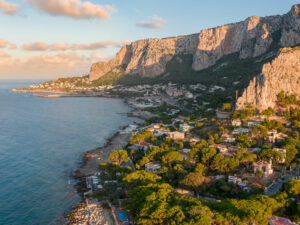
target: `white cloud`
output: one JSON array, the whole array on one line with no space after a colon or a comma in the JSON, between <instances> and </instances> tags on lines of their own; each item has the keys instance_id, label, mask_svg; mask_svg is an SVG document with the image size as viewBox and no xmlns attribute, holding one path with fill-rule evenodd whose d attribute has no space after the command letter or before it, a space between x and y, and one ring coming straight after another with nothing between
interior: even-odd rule
<instances>
[{"instance_id":1,"label":"white cloud","mask_svg":"<svg viewBox=\"0 0 300 225\"><path fill-rule=\"evenodd\" d=\"M8 44L8 41L0 39L0 48L6 48Z\"/></svg>"},{"instance_id":2,"label":"white cloud","mask_svg":"<svg viewBox=\"0 0 300 225\"><path fill-rule=\"evenodd\" d=\"M96 61L107 61L113 58L113 56L111 55L106 54L98 52L93 52L90 54L91 60Z\"/></svg>"},{"instance_id":3,"label":"white cloud","mask_svg":"<svg viewBox=\"0 0 300 225\"><path fill-rule=\"evenodd\" d=\"M66 16L78 19L84 19L99 18L106 19L110 18L109 12L117 12L117 10L111 6L107 5L105 6L100 5L87 1L84 2L80 0L26 0L29 4L51 15L57 16L59 15Z\"/></svg>"},{"instance_id":4,"label":"white cloud","mask_svg":"<svg viewBox=\"0 0 300 225\"><path fill-rule=\"evenodd\" d=\"M35 42L28 44L24 44L23 47L24 50L29 51L45 51L49 49L50 47L49 45L43 42Z\"/></svg>"},{"instance_id":5,"label":"white cloud","mask_svg":"<svg viewBox=\"0 0 300 225\"><path fill-rule=\"evenodd\" d=\"M3 51L0 51L0 58L10 58L11 56L7 53Z\"/></svg>"},{"instance_id":6,"label":"white cloud","mask_svg":"<svg viewBox=\"0 0 300 225\"><path fill-rule=\"evenodd\" d=\"M136 26L145 28L154 29L163 29L166 22L164 19L156 15L152 16L152 17L151 21L141 21L137 23L136 22Z\"/></svg>"},{"instance_id":7,"label":"white cloud","mask_svg":"<svg viewBox=\"0 0 300 225\"><path fill-rule=\"evenodd\" d=\"M67 48L69 48L67 44L56 43L52 44L52 45L47 48L49 48L53 51L64 51L69 49Z\"/></svg>"},{"instance_id":8,"label":"white cloud","mask_svg":"<svg viewBox=\"0 0 300 225\"><path fill-rule=\"evenodd\" d=\"M7 57L1 58L0 63L0 77L1 75L19 76L19 74L23 74L23 76L32 76L47 77L51 76L54 77L58 77L68 75L80 75L86 73L88 73L92 62L90 58L83 55L79 55L73 52L67 53L60 53L52 55L46 54L44 53L40 55L36 56L32 56L25 60L16 59Z\"/></svg>"},{"instance_id":9,"label":"white cloud","mask_svg":"<svg viewBox=\"0 0 300 225\"><path fill-rule=\"evenodd\" d=\"M76 50L93 50L102 49L110 46L115 47L119 47L123 45L123 42L120 42L109 40L107 41L98 42L87 44L63 44L59 43L49 44L42 42L34 42L29 44L25 44L23 45L23 49L27 51L57 51Z\"/></svg>"},{"instance_id":10,"label":"white cloud","mask_svg":"<svg viewBox=\"0 0 300 225\"><path fill-rule=\"evenodd\" d=\"M16 49L17 47L17 45L13 43L11 43L6 40L0 39L0 48L8 48L9 47L11 49Z\"/></svg>"},{"instance_id":11,"label":"white cloud","mask_svg":"<svg viewBox=\"0 0 300 225\"><path fill-rule=\"evenodd\" d=\"M73 50L94 50L108 47L109 46L120 47L120 43L118 42L109 40L109 41L102 42L98 42L89 44L73 44L69 47Z\"/></svg>"},{"instance_id":12,"label":"white cloud","mask_svg":"<svg viewBox=\"0 0 300 225\"><path fill-rule=\"evenodd\" d=\"M16 14L19 8L19 6L15 4L12 4L8 3L4 0L0 0L0 11L2 11L6 14L8 15L12 15Z\"/></svg>"}]
</instances>

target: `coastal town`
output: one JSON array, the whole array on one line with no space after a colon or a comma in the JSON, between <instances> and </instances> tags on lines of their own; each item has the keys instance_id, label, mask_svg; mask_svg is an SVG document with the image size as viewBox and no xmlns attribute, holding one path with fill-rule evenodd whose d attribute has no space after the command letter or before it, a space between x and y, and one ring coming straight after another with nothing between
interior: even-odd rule
<instances>
[{"instance_id":1,"label":"coastal town","mask_svg":"<svg viewBox=\"0 0 300 225\"><path fill-rule=\"evenodd\" d=\"M85 154L87 162L76 172L81 181L81 188L85 201L102 205L108 212L107 220L114 221L115 224L149 224L148 220L156 220L155 224L164 224L180 212L182 224L195 224L196 217L203 224L225 224L221 221L227 220L229 224L247 223L254 220L259 224L295 224L298 219L300 173L299 150L300 146L299 133L300 116L299 101L296 97L280 93L277 98L277 110L270 108L260 111L250 105L242 110L236 110L233 101L221 102L206 97L207 93L213 93L217 96L225 92L225 88L217 86L206 86L202 84L182 85L167 83L168 84L142 85L128 87L119 85L115 86L85 87L78 88L75 84L67 86L73 97L79 95L123 98L133 109L132 115L143 118L145 122L132 124L120 131L110 142L118 140L118 144L108 143L104 152L100 149ZM66 84L56 82L29 87L30 91L52 88L58 90ZM77 208L67 217L72 224L83 219ZM162 197L166 192L173 198ZM158 215L149 214L154 213L165 212ZM199 212L207 211L206 216ZM162 195L151 196L158 192Z\"/></svg>"},{"instance_id":2,"label":"coastal town","mask_svg":"<svg viewBox=\"0 0 300 225\"><path fill-rule=\"evenodd\" d=\"M192 225L300 225L300 4L296 0L232 1L170 1L32 0L0 0L0 21L3 29L0 39L0 150L1 192L0 225Z\"/></svg>"}]
</instances>

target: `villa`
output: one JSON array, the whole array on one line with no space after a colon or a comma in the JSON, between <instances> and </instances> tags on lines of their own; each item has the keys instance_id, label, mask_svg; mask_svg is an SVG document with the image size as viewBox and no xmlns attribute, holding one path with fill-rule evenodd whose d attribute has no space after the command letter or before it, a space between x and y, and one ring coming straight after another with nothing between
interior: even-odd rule
<instances>
[{"instance_id":1,"label":"villa","mask_svg":"<svg viewBox=\"0 0 300 225\"><path fill-rule=\"evenodd\" d=\"M291 222L289 219L281 217L273 217L269 218L269 225L296 225L296 223Z\"/></svg>"},{"instance_id":2,"label":"villa","mask_svg":"<svg viewBox=\"0 0 300 225\"><path fill-rule=\"evenodd\" d=\"M240 119L235 119L231 121L231 125L233 126L237 126L238 127L242 125L242 123Z\"/></svg>"},{"instance_id":3,"label":"villa","mask_svg":"<svg viewBox=\"0 0 300 225\"><path fill-rule=\"evenodd\" d=\"M186 160L187 160L189 156L189 154L191 150L192 149L180 149L182 150L178 150L178 151L185 161Z\"/></svg>"},{"instance_id":4,"label":"villa","mask_svg":"<svg viewBox=\"0 0 300 225\"><path fill-rule=\"evenodd\" d=\"M260 125L263 123L261 121L249 120L250 121L246 121L246 126L251 127L255 127L256 125Z\"/></svg>"},{"instance_id":5,"label":"villa","mask_svg":"<svg viewBox=\"0 0 300 225\"><path fill-rule=\"evenodd\" d=\"M190 125L186 124L180 124L179 126L179 130L182 132L188 132L192 127Z\"/></svg>"},{"instance_id":6,"label":"villa","mask_svg":"<svg viewBox=\"0 0 300 225\"><path fill-rule=\"evenodd\" d=\"M217 109L216 114L218 119L227 119L230 115L232 113L229 112L218 110Z\"/></svg>"},{"instance_id":7,"label":"villa","mask_svg":"<svg viewBox=\"0 0 300 225\"><path fill-rule=\"evenodd\" d=\"M272 161L268 162L264 161L260 161L258 162L253 164L254 172L255 173L259 171L262 171L263 173L263 177L266 178L273 174L272 163Z\"/></svg>"},{"instance_id":8,"label":"villa","mask_svg":"<svg viewBox=\"0 0 300 225\"><path fill-rule=\"evenodd\" d=\"M184 140L185 138L185 133L174 131L176 132L169 132L168 135L169 138L179 141L180 140Z\"/></svg>"},{"instance_id":9,"label":"villa","mask_svg":"<svg viewBox=\"0 0 300 225\"><path fill-rule=\"evenodd\" d=\"M129 149L136 151L141 150L143 150L146 154L146 151L154 147L153 146L151 143L143 142L139 144L135 144L129 147Z\"/></svg>"},{"instance_id":10,"label":"villa","mask_svg":"<svg viewBox=\"0 0 300 225\"><path fill-rule=\"evenodd\" d=\"M237 135L244 134L248 134L252 131L248 128L235 128L232 132L232 134Z\"/></svg>"},{"instance_id":11,"label":"villa","mask_svg":"<svg viewBox=\"0 0 300 225\"><path fill-rule=\"evenodd\" d=\"M156 174L160 172L158 171L162 168L161 167L160 163L156 162L150 162L146 164L145 165L145 170L148 172L156 173Z\"/></svg>"},{"instance_id":12,"label":"villa","mask_svg":"<svg viewBox=\"0 0 300 225\"><path fill-rule=\"evenodd\" d=\"M98 177L99 176L92 175L94 176L87 177L86 180L86 186L88 190L89 188L92 192L98 190L102 190L103 188L103 187L100 183L100 181Z\"/></svg>"},{"instance_id":13,"label":"villa","mask_svg":"<svg viewBox=\"0 0 300 225\"><path fill-rule=\"evenodd\" d=\"M213 144L215 145L210 145L209 148L216 148L222 153L229 151L228 150L227 146L226 145L218 144Z\"/></svg>"},{"instance_id":14,"label":"villa","mask_svg":"<svg viewBox=\"0 0 300 225\"><path fill-rule=\"evenodd\" d=\"M221 136L221 138L224 142L225 143L234 143L236 139L231 135L229 135L225 134Z\"/></svg>"},{"instance_id":15,"label":"villa","mask_svg":"<svg viewBox=\"0 0 300 225\"><path fill-rule=\"evenodd\" d=\"M268 141L271 143L275 143L277 141L282 141L286 136L285 134L278 132L276 131L278 130L272 129L274 130L270 130L268 133Z\"/></svg>"}]
</instances>

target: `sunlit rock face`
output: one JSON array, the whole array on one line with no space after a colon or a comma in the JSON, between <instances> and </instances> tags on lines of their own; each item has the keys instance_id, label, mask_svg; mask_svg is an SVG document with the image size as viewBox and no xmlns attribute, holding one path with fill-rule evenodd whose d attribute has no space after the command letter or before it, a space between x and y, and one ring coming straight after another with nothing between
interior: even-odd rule
<instances>
[{"instance_id":1,"label":"sunlit rock face","mask_svg":"<svg viewBox=\"0 0 300 225\"><path fill-rule=\"evenodd\" d=\"M275 45L283 47L296 45L300 43L300 13L299 11L300 5L295 5L288 13L282 16L259 17L253 16L241 22L204 30L199 33L190 35L159 39L151 39L139 40L121 48L116 57L108 62L100 62L93 64L90 73L90 80L96 80L110 71L116 66L123 65L127 74L136 74L142 77L153 77L164 74L168 63L174 56L186 54L193 55L193 61L192 66L193 70L198 71L202 70L214 65L220 59L227 54L238 53L240 59L244 59L258 56L267 52L271 47Z\"/></svg>"},{"instance_id":2,"label":"sunlit rock face","mask_svg":"<svg viewBox=\"0 0 300 225\"><path fill-rule=\"evenodd\" d=\"M296 94L300 99L300 50L299 46L294 48L283 48L280 52L277 58L276 58L270 63L265 64L263 68L262 73L256 77L252 80L247 88L237 102L237 109L243 109L246 105L250 104L260 110L264 110L270 107L274 108L276 106L277 96L281 91L283 91L288 94Z\"/></svg>"}]
</instances>

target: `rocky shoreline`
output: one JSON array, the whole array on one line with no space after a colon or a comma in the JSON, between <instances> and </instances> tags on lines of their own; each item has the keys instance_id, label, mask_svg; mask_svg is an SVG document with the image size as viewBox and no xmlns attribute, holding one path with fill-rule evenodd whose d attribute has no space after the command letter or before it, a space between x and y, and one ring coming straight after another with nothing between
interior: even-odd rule
<instances>
[{"instance_id":1,"label":"rocky shoreline","mask_svg":"<svg viewBox=\"0 0 300 225\"><path fill-rule=\"evenodd\" d=\"M110 214L106 208L106 216L99 216L104 210L101 204L94 199L85 197L84 194L87 191L86 186L86 182L85 178L97 172L99 163L108 162L109 154L114 150L122 149L126 145L127 145L131 136L131 133L124 133L120 131L124 130L128 126L125 126L108 139L106 145L102 147L95 149L91 151L87 151L82 158L82 162L79 168L72 174L72 178L78 181L75 187L78 193L82 196L82 200L78 204L77 206L73 207L69 213L65 217L69 222L65 224L87 225L96 224L102 225L103 224L108 225L115 224L115 222L111 216L107 216L107 214ZM150 115L144 114L138 109L134 109L127 115L143 119L147 119ZM99 221L95 222L95 218L99 218Z\"/></svg>"},{"instance_id":2,"label":"rocky shoreline","mask_svg":"<svg viewBox=\"0 0 300 225\"><path fill-rule=\"evenodd\" d=\"M81 165L74 173L71 177L78 181L75 187L78 193L82 196L82 200L78 204L77 206L73 207L69 213L65 217L69 222L65 224L104 224L110 225L115 223L107 216L99 216L104 209L95 199L85 197L84 194L87 190L86 187L85 178L97 172L99 163L107 162L109 154L114 150L121 149L127 144L132 134L125 134L118 131L108 140L105 146L86 152L83 157ZM96 217L100 219L95 223L94 219Z\"/></svg>"}]
</instances>

